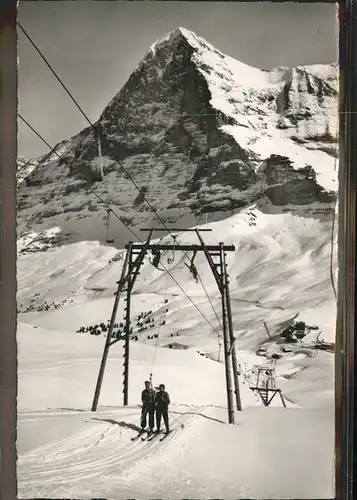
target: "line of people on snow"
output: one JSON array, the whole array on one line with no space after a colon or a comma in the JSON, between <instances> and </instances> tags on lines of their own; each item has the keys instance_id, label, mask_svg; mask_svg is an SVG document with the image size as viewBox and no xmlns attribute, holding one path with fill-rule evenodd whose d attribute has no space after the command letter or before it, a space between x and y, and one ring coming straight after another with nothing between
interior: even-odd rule
<instances>
[{"instance_id":1,"label":"line of people on snow","mask_svg":"<svg viewBox=\"0 0 357 500\"><path fill-rule=\"evenodd\" d=\"M142 403L141 422L141 427L144 432L147 424L147 419L148 417L149 428L149 432L153 434L154 430L155 417L156 415L156 433L160 433L161 421L162 417L168 434L170 430L169 427L168 408L170 404L170 398L168 393L165 389L165 384L160 384L157 392L151 387L151 383L149 381L145 381L145 388L142 392L141 399Z\"/></svg>"}]
</instances>

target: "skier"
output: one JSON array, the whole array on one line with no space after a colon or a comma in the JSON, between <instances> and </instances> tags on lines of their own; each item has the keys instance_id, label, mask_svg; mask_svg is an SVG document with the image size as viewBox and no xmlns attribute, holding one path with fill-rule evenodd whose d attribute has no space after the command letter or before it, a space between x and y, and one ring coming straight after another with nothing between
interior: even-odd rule
<instances>
[{"instance_id":1,"label":"skier","mask_svg":"<svg viewBox=\"0 0 357 500\"><path fill-rule=\"evenodd\" d=\"M160 384L159 388L159 392L157 392L155 398L155 402L156 418L157 428L156 432L160 433L161 417L162 415L165 425L166 429L166 433L170 433L169 432L168 407L170 403L170 399L169 395L165 390L165 384Z\"/></svg>"},{"instance_id":2,"label":"skier","mask_svg":"<svg viewBox=\"0 0 357 500\"><path fill-rule=\"evenodd\" d=\"M145 388L142 392L141 400L142 400L141 424L142 431L145 429L147 420L147 414L149 418L149 425L150 433L154 432L153 431L154 425L154 414L155 408L154 410L155 400L155 391L151 387L150 381L145 381Z\"/></svg>"}]
</instances>

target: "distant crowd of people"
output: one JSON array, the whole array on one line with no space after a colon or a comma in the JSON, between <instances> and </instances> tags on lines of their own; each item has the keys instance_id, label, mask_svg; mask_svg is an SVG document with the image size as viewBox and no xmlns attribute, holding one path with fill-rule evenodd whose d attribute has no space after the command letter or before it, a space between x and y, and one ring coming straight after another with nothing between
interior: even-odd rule
<instances>
[{"instance_id":1,"label":"distant crowd of people","mask_svg":"<svg viewBox=\"0 0 357 500\"><path fill-rule=\"evenodd\" d=\"M144 432L147 424L147 420L148 418L149 430L150 433L160 433L161 419L163 419L166 430L166 434L170 431L169 427L168 408L170 404L170 398L168 393L165 389L165 384L160 384L158 388L153 389L149 381L145 381L145 388L142 392L141 399L142 403L141 422L141 427ZM156 431L154 431L155 417L156 415Z\"/></svg>"}]
</instances>

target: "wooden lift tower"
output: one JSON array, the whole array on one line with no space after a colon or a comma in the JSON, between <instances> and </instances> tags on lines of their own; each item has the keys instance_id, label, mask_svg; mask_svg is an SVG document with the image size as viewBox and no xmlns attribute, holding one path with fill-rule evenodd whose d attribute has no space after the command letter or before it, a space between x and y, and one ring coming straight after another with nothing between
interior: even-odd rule
<instances>
[{"instance_id":1,"label":"wooden lift tower","mask_svg":"<svg viewBox=\"0 0 357 500\"><path fill-rule=\"evenodd\" d=\"M124 406L128 405L129 367L130 342L132 334L130 310L131 306L131 295L133 287L138 276L145 257L148 251L152 251L157 255L166 250L182 251L203 252L211 269L221 295L223 336L224 340L225 369L228 412L228 421L231 425L235 423L233 399L235 395L236 409L242 411L238 374L239 375L236 353L234 332L231 309L226 259L226 252L235 251L235 246L222 243L218 245L205 245L201 233L212 229L169 229L174 232L185 232L190 231L196 233L199 241L199 245L181 245L176 243L176 236L172 244L151 243L152 236L154 231L168 231L164 229L144 229L140 231L150 232L145 243L129 242L126 246L126 255L117 289L114 304L99 371L92 407L92 411L96 411L101 390L106 363L110 347L120 340L122 340L113 336L114 325L121 295L125 294L126 305L125 310L125 324L123 376L124 381L123 396L123 402Z\"/></svg>"}]
</instances>

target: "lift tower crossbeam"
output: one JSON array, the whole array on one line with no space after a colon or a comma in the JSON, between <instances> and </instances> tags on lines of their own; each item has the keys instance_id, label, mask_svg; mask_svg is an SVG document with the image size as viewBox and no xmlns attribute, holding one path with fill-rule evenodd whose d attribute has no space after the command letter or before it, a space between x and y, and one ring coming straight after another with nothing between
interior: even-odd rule
<instances>
[{"instance_id":1,"label":"lift tower crossbeam","mask_svg":"<svg viewBox=\"0 0 357 500\"><path fill-rule=\"evenodd\" d=\"M208 228L198 229L184 229L170 228L166 229L160 228L149 228L147 229L140 229L141 232L148 232L152 231L161 232L168 232L168 230L171 232L198 232L196 231L203 232L210 232L213 230Z\"/></svg>"},{"instance_id":2,"label":"lift tower crossbeam","mask_svg":"<svg viewBox=\"0 0 357 500\"><path fill-rule=\"evenodd\" d=\"M175 249L183 251L205 251L201 245L183 245L175 244ZM172 250L174 244L156 244L152 243L147 246L147 250L159 250L163 251L168 250ZM218 256L220 251L220 246L214 245L205 245L205 248L210 252L215 252ZM224 251L235 251L235 247L232 245L224 246ZM142 248L142 244L133 244L132 247L133 250L139 250ZM125 245L125 249L128 249L130 247L127 245Z\"/></svg>"}]
</instances>

